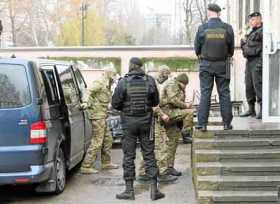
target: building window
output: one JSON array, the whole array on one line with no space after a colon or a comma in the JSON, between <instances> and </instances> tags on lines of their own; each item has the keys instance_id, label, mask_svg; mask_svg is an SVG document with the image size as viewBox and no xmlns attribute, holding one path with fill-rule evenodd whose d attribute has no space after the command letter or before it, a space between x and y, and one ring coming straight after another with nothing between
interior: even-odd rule
<instances>
[{"instance_id":1,"label":"building window","mask_svg":"<svg viewBox=\"0 0 280 204\"><path fill-rule=\"evenodd\" d=\"M242 30L243 24L243 0L239 0L239 30Z\"/></svg>"}]
</instances>

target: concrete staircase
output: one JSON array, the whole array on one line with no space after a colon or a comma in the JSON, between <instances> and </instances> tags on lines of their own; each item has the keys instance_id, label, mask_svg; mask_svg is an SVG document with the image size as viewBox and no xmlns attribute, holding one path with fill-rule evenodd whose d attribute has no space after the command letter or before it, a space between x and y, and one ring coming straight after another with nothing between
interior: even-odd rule
<instances>
[{"instance_id":1,"label":"concrete staircase","mask_svg":"<svg viewBox=\"0 0 280 204\"><path fill-rule=\"evenodd\" d=\"M217 131L213 130L205 133L198 131L194 133L192 152L192 156L193 178L196 190L198 204L274 204L278 203L278 191L277 187L280 186L280 130L270 131L272 130L247 130Z\"/></svg>"}]
</instances>

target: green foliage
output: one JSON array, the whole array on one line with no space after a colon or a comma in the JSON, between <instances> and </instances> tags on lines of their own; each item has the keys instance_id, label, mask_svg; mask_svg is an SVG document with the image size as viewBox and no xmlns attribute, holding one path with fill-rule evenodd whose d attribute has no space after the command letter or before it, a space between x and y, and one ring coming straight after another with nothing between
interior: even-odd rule
<instances>
[{"instance_id":1,"label":"green foliage","mask_svg":"<svg viewBox=\"0 0 280 204\"><path fill-rule=\"evenodd\" d=\"M144 58L142 59L145 64L152 63L153 63L155 67L162 65L167 65L171 70L172 71L182 71L180 70L187 71L197 71L198 69L198 63L197 59L181 57L171 57L169 58Z\"/></svg>"},{"instance_id":2,"label":"green foliage","mask_svg":"<svg viewBox=\"0 0 280 204\"><path fill-rule=\"evenodd\" d=\"M107 45L134 45L136 44L136 40L133 36L126 32L124 27L122 25L110 22L108 22L106 26L106 35Z\"/></svg>"},{"instance_id":3,"label":"green foliage","mask_svg":"<svg viewBox=\"0 0 280 204\"><path fill-rule=\"evenodd\" d=\"M81 61L85 63L86 64L90 64L94 63L95 64L99 67L101 68L107 65L112 63L114 66L116 70L120 75L121 71L121 59L119 58L101 58L83 57L51 57L47 59L49 59L63 61L70 61L75 63L79 61Z\"/></svg>"},{"instance_id":4,"label":"green foliage","mask_svg":"<svg viewBox=\"0 0 280 204\"><path fill-rule=\"evenodd\" d=\"M95 11L89 10L86 16L84 26L85 24L85 38L84 40L85 46L113 45L135 45L135 40L132 35L130 35L122 25L111 22L106 20L104 16L97 15ZM61 29L60 35L56 38L55 43L58 46L79 46L81 43L81 16L77 16L71 19L64 22Z\"/></svg>"},{"instance_id":5,"label":"green foliage","mask_svg":"<svg viewBox=\"0 0 280 204\"><path fill-rule=\"evenodd\" d=\"M106 44L105 34L104 21L104 20L93 11L89 11L85 20L85 37L84 41L86 46L95 45L102 45ZM76 16L76 17L65 22L62 27L61 34L57 37L56 44L56 45L61 46L79 46L81 43L81 18L80 16Z\"/></svg>"}]
</instances>

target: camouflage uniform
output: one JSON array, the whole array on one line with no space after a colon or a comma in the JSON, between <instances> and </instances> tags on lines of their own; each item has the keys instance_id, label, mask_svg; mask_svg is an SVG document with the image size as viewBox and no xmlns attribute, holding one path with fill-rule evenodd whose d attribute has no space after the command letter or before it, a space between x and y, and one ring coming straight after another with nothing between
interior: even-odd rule
<instances>
[{"instance_id":1,"label":"camouflage uniform","mask_svg":"<svg viewBox=\"0 0 280 204\"><path fill-rule=\"evenodd\" d=\"M181 84L184 83L179 81L180 74L179 76L173 80L170 80L163 89L162 96L161 104L160 105L163 111L168 115L170 119L170 123L166 125L166 131L168 138L167 147L168 145L168 167L174 167L175 156L177 147L178 145L178 141L181 135L181 128L185 131L192 131L193 127L193 110L188 108L185 102L185 86L183 89ZM182 122L183 127L181 127L178 124ZM186 81L185 85L188 83Z\"/></svg>"},{"instance_id":2,"label":"camouflage uniform","mask_svg":"<svg viewBox=\"0 0 280 204\"><path fill-rule=\"evenodd\" d=\"M155 122L155 154L160 175L164 174L168 168L168 149L167 145L168 139L165 128L161 121L160 120L161 114L163 114L162 110L158 107L154 110ZM159 75L156 81L157 82L157 86L160 92L168 78L165 78L161 76L167 73L164 72L168 69L170 76L170 72L168 67L160 67ZM144 175L145 173L144 162L142 157L140 158L142 158L140 163L139 174L140 175Z\"/></svg>"},{"instance_id":3,"label":"camouflage uniform","mask_svg":"<svg viewBox=\"0 0 280 204\"><path fill-rule=\"evenodd\" d=\"M106 118L108 117L108 106L111 101L112 94L111 89L112 78L104 76L101 80L95 81L92 89L90 92L89 98L87 103L88 107L88 113L89 117L92 121L93 129L93 138L90 146L88 150L85 158L82 164L82 168L92 168L99 152L101 151L101 158L102 166L107 166L105 165L111 164L111 159L112 137L107 128Z\"/></svg>"}]
</instances>

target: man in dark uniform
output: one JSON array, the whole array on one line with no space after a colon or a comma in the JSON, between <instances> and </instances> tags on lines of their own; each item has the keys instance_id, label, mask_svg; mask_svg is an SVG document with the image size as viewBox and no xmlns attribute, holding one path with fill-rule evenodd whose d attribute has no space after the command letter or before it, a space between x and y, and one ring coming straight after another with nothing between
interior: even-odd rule
<instances>
[{"instance_id":1,"label":"man in dark uniform","mask_svg":"<svg viewBox=\"0 0 280 204\"><path fill-rule=\"evenodd\" d=\"M227 130L232 129L231 120L232 122L232 106L230 96L230 91L229 87L230 81L230 73L228 65L229 58L233 56L234 52L234 34L231 26L221 21L220 17L221 8L216 4L209 4L207 13L209 20L208 22L200 26L196 35L195 42L195 51L200 61L200 74L199 72L200 82L201 96L198 113L198 124L196 128L206 132L210 107L210 102L214 81L215 80L218 91L220 103L221 113L224 125L224 129Z\"/></svg>"},{"instance_id":2,"label":"man in dark uniform","mask_svg":"<svg viewBox=\"0 0 280 204\"><path fill-rule=\"evenodd\" d=\"M246 92L246 96L249 108L246 112L240 115L242 117L246 117L250 116L255 117L255 115L257 119L262 119L262 58L263 36L262 15L258 12L254 12L248 16L250 25L252 27L252 31L243 39L241 41L241 46L244 56L247 60L245 75ZM255 110L255 104L256 100L260 106L260 110L257 116Z\"/></svg>"},{"instance_id":3,"label":"man in dark uniform","mask_svg":"<svg viewBox=\"0 0 280 204\"><path fill-rule=\"evenodd\" d=\"M150 76L146 75L144 71L141 68L143 64L139 58L132 58L130 61L129 71L124 78L120 80L114 92L112 99L112 107L120 111L121 111L121 117L124 133L122 140L122 147L124 155L123 161L124 177L126 188L124 192L116 195L117 199L135 200L133 182L135 179L135 165L134 161L136 156L136 147L137 139L139 140L144 160L146 175L148 175L151 180L151 199L155 200L165 197L158 189L157 183L158 171L154 152L154 148L153 119L153 112L152 108L157 106L159 103L159 95L155 80Z\"/></svg>"}]
</instances>

